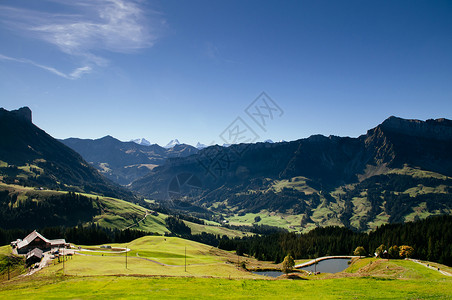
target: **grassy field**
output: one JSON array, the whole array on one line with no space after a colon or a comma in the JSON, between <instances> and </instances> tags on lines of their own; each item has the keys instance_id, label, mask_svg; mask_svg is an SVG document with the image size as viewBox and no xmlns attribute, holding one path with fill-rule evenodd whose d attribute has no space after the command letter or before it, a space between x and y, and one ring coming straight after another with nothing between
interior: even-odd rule
<instances>
[{"instance_id":1,"label":"grassy field","mask_svg":"<svg viewBox=\"0 0 452 300\"><path fill-rule=\"evenodd\" d=\"M407 277L400 279L368 276L357 277L328 278L308 280L283 280L243 279L184 277L171 278L165 277L109 276L62 276L61 271L44 273L0 284L0 297L4 299L12 298L25 299L125 299L152 298L193 299L295 299L306 298L329 299L449 299L452 294L452 280L421 266L417 267L411 262L399 261L395 264L401 264L403 269L407 269ZM362 263L368 264L367 260ZM68 266L73 262L69 261Z\"/></svg>"},{"instance_id":2,"label":"grassy field","mask_svg":"<svg viewBox=\"0 0 452 300\"><path fill-rule=\"evenodd\" d=\"M405 165L404 168L400 169L392 169L388 172L386 173L390 174L394 174L407 175L412 176L416 178L432 178L441 179L443 180L450 179L450 177L437 173L429 171L418 169L412 168Z\"/></svg>"},{"instance_id":3,"label":"grassy field","mask_svg":"<svg viewBox=\"0 0 452 300\"><path fill-rule=\"evenodd\" d=\"M84 196L100 200L95 204L99 206L101 213L93 217L93 221L101 226L116 229L123 229L128 228L142 230L148 232L156 233L162 235L171 232L166 228L165 219L168 215L160 213L156 216L149 214L146 216L147 209L138 205L117 198L105 197L91 194L81 193ZM7 190L16 193L19 200L24 200L30 195L39 195L43 197L67 193L66 191L40 190L30 187L0 183L0 190ZM192 234L198 234L204 232L220 235L226 235L231 238L247 235L240 231L207 224L203 225L184 221L192 230Z\"/></svg>"},{"instance_id":4,"label":"grassy field","mask_svg":"<svg viewBox=\"0 0 452 300\"><path fill-rule=\"evenodd\" d=\"M0 249L0 255L9 255L11 252L11 246L7 245L3 246L1 246Z\"/></svg>"},{"instance_id":5,"label":"grassy field","mask_svg":"<svg viewBox=\"0 0 452 300\"><path fill-rule=\"evenodd\" d=\"M199 234L203 232L209 233L222 236L225 235L231 238L237 237L241 237L245 236L252 235L252 233L235 230L219 226L211 225L207 224L205 225L194 223L187 221L184 220L184 223L189 227L190 227L192 235L193 234Z\"/></svg>"},{"instance_id":6,"label":"grassy field","mask_svg":"<svg viewBox=\"0 0 452 300\"><path fill-rule=\"evenodd\" d=\"M81 251L82 255L77 255L65 265L65 274L77 276L106 275L114 275L118 274L148 276L194 276L199 277L204 276L244 278L253 278L258 277L238 267L230 262L238 259L232 253L199 243L174 237L152 236L145 236L127 244L110 244L113 248L126 247L130 249L127 255L127 270L125 265L126 261L126 253L113 253L112 251L100 252ZM60 269L62 265L52 265L44 272L53 273ZM98 248L102 251L106 250Z\"/></svg>"},{"instance_id":7,"label":"grassy field","mask_svg":"<svg viewBox=\"0 0 452 300\"><path fill-rule=\"evenodd\" d=\"M281 227L294 231L296 227L300 227L301 215L294 215L277 213L265 211L261 211L260 213L248 213L241 216L237 215L225 218L233 225L244 225L249 226L255 223L255 217L260 217L261 219L257 224L261 225L265 225Z\"/></svg>"},{"instance_id":8,"label":"grassy field","mask_svg":"<svg viewBox=\"0 0 452 300\"><path fill-rule=\"evenodd\" d=\"M264 210L258 213L247 213L241 216L237 214L224 218L229 221L231 225L242 226L250 226L253 224L274 226L283 228L293 232L301 232L305 233L317 227L314 223L310 223L304 226L301 226L301 221L303 218L304 214L295 215L293 214L285 213L269 212ZM328 226L341 226L339 219L333 217L335 208L331 206L337 206L337 204L333 203L326 205L322 202L317 209L313 211L311 218L314 222ZM259 216L261 219L258 223L255 222L255 217Z\"/></svg>"},{"instance_id":9,"label":"grassy field","mask_svg":"<svg viewBox=\"0 0 452 300\"><path fill-rule=\"evenodd\" d=\"M300 176L296 177L294 177L289 180L288 179L278 180L274 180L271 187L274 191L279 192L283 189L285 188L289 188L294 189L298 191L303 192L306 194L310 194L318 192L318 191L306 184L307 178Z\"/></svg>"},{"instance_id":10,"label":"grassy field","mask_svg":"<svg viewBox=\"0 0 452 300\"><path fill-rule=\"evenodd\" d=\"M238 257L232 253L191 241L173 237L147 236L126 244L111 244L112 248L128 247L127 268L125 254L77 255L67 261L63 269L62 263L52 264L33 276L17 277L9 281L0 282L0 298L33 299L126 299L150 298L205 299L211 298L220 299L282 299L310 298L323 299L354 299L358 298L383 299L450 299L452 292L452 278L411 261L368 258L357 259L343 272L335 274L323 274L319 276L301 276L300 280L270 279L263 276L255 275L237 266L234 262L246 261L246 265L255 269L260 268L277 267L269 262L259 262L249 257ZM1 247L2 254L8 252L8 247ZM450 270L446 266L438 265L441 269ZM185 270L185 252L187 259L187 267Z\"/></svg>"},{"instance_id":11,"label":"grassy field","mask_svg":"<svg viewBox=\"0 0 452 300\"><path fill-rule=\"evenodd\" d=\"M214 279L198 278L154 278L132 277L109 277L105 276L91 277L82 277L42 276L35 279L29 279L2 286L0 294L4 299L11 297L23 299L103 299L107 298L126 299L150 298L203 299L298 299L302 298L323 299L355 299L359 298L374 299L449 299L450 282L436 282L432 285L429 281L408 281L361 278L348 278L324 280L291 281L241 280Z\"/></svg>"}]
</instances>

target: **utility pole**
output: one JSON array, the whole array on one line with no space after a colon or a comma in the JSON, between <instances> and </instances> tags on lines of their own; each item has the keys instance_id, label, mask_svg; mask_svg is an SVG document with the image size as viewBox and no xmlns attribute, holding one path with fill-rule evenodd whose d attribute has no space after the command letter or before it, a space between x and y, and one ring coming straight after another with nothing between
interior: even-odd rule
<instances>
[{"instance_id":1,"label":"utility pole","mask_svg":"<svg viewBox=\"0 0 452 300\"><path fill-rule=\"evenodd\" d=\"M186 267L186 257L187 259L186 254L186 245L185 247L185 272L187 272Z\"/></svg>"},{"instance_id":2,"label":"utility pole","mask_svg":"<svg viewBox=\"0 0 452 300\"><path fill-rule=\"evenodd\" d=\"M317 273L316 270L316 264L317 266L316 257L315 259L315 264L314 262L315 268L315 275Z\"/></svg>"},{"instance_id":3,"label":"utility pole","mask_svg":"<svg viewBox=\"0 0 452 300\"><path fill-rule=\"evenodd\" d=\"M63 276L65 273L65 252L63 247Z\"/></svg>"}]
</instances>

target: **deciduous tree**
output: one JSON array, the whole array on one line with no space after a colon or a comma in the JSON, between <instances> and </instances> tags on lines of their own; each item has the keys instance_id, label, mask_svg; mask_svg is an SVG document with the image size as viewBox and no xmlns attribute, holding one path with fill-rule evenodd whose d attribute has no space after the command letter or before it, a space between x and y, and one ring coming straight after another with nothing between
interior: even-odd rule
<instances>
[{"instance_id":1,"label":"deciduous tree","mask_svg":"<svg viewBox=\"0 0 452 300\"><path fill-rule=\"evenodd\" d=\"M393 259L399 258L399 252L400 250L398 246L396 245L394 245L389 248L388 253L390 257L391 258L395 258Z\"/></svg>"},{"instance_id":2,"label":"deciduous tree","mask_svg":"<svg viewBox=\"0 0 452 300\"><path fill-rule=\"evenodd\" d=\"M355 249L354 254L355 255L356 255L360 256L361 259L361 256L364 256L366 255L366 250L363 248L365 247L359 246Z\"/></svg>"},{"instance_id":3,"label":"deciduous tree","mask_svg":"<svg viewBox=\"0 0 452 300\"><path fill-rule=\"evenodd\" d=\"M400 257L404 257L407 258L412 257L412 256L414 253L414 248L410 246L405 245L401 245L400 248L399 253Z\"/></svg>"},{"instance_id":4,"label":"deciduous tree","mask_svg":"<svg viewBox=\"0 0 452 300\"><path fill-rule=\"evenodd\" d=\"M282 271L287 274L292 271L292 270L295 265L295 263L293 257L291 255L287 255L284 259L284 260L282 264Z\"/></svg>"}]
</instances>

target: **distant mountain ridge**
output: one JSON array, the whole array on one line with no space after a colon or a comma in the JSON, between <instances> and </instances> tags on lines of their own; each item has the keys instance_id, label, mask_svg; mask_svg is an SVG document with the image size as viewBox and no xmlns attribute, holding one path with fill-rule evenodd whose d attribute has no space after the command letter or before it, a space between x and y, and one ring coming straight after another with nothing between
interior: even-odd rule
<instances>
[{"instance_id":1,"label":"distant mountain ridge","mask_svg":"<svg viewBox=\"0 0 452 300\"><path fill-rule=\"evenodd\" d=\"M167 149L155 144L146 145L138 144L134 141L128 142L123 142L111 136L107 136L99 139L86 139L70 138L61 140L62 143L81 154L83 158L89 162L104 175L111 180L122 185L127 185L150 172L153 168L164 163L169 158L182 157L194 154L198 152L197 148L183 144L176 144L172 147Z\"/></svg>"},{"instance_id":2,"label":"distant mountain ridge","mask_svg":"<svg viewBox=\"0 0 452 300\"><path fill-rule=\"evenodd\" d=\"M2 181L6 183L49 188L49 189L96 193L130 200L135 198L132 193L108 180L86 162L78 153L56 140L32 123L31 111L27 106L18 110L8 111L0 107L0 175Z\"/></svg>"}]
</instances>

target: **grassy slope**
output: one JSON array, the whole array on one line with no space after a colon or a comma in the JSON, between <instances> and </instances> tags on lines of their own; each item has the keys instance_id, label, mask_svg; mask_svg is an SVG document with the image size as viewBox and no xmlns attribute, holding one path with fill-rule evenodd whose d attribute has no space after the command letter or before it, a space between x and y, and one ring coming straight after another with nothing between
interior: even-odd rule
<instances>
[{"instance_id":1,"label":"grassy slope","mask_svg":"<svg viewBox=\"0 0 452 300\"><path fill-rule=\"evenodd\" d=\"M159 213L158 216L149 215L143 220L142 220L146 214L146 209L138 205L119 199L114 198L82 193L82 195L93 198L99 198L101 209L101 213L93 218L93 221L103 227L122 229L129 227L133 229L137 229L149 232L157 233L162 235L169 232L165 224L165 219L168 215ZM189 222L185 222L192 230L193 235L203 232L211 233L219 235L226 235L230 237L235 237L244 235L241 231L224 228L218 226L202 225ZM0 182L0 190L7 190L17 192L19 199L26 199L27 193L39 194L45 196L68 193L64 191L44 190L35 190L34 188L15 185L7 185Z\"/></svg>"},{"instance_id":2,"label":"grassy slope","mask_svg":"<svg viewBox=\"0 0 452 300\"><path fill-rule=\"evenodd\" d=\"M203 225L186 221L184 219L184 222L187 226L191 228L192 234L199 234L203 232L209 233L222 236L226 235L231 238L237 237L241 237L245 236L252 235L252 233L244 232L227 228L222 227L218 225L208 225L210 224Z\"/></svg>"},{"instance_id":3,"label":"grassy slope","mask_svg":"<svg viewBox=\"0 0 452 300\"><path fill-rule=\"evenodd\" d=\"M17 278L9 282L0 283L0 297L5 299L9 297L33 299L52 298L58 299L71 298L91 299L106 298L189 298L204 299L215 298L228 299L247 298L256 299L267 298L271 299L302 298L333 299L344 298L413 299L418 298L441 299L449 298L452 293L452 279L410 261L398 260L394 261L378 260L369 258L358 260L348 268L346 272L339 274L306 277L310 280L265 280L257 276L249 275L222 261L228 257L227 252L217 253L200 253L209 250L207 246L175 238L165 240L146 237L137 240L130 244L133 251L140 252L160 250L169 251L167 255L178 254L187 244L187 254L195 261L203 265L189 265L185 274L183 266L166 267L144 262L137 264L130 258L130 268L126 270L124 264L124 257L91 257L87 260L79 255L66 263L66 272L73 276L62 276L61 264L49 267L45 271L30 277ZM165 275L186 276L197 276L172 278L133 276L105 276L111 273L126 275L134 274L138 271L151 275L158 270L165 270ZM218 276L224 278L202 278L201 276ZM169 257L159 257L159 261L163 262ZM77 277L73 271L80 272ZM233 279L229 280L228 271ZM103 275L92 275L99 273Z\"/></svg>"},{"instance_id":4,"label":"grassy slope","mask_svg":"<svg viewBox=\"0 0 452 300\"><path fill-rule=\"evenodd\" d=\"M25 272L25 268L23 264L20 260L15 259L11 261L9 257L12 253L12 249L10 245L0 246L0 282L8 280L7 266L8 262L11 263L12 261L12 265L10 265L10 277L12 278L17 276Z\"/></svg>"},{"instance_id":5,"label":"grassy slope","mask_svg":"<svg viewBox=\"0 0 452 300\"><path fill-rule=\"evenodd\" d=\"M0 255L7 255L11 254L11 246L9 245L4 245L6 246L1 246L0 249Z\"/></svg>"},{"instance_id":6,"label":"grassy slope","mask_svg":"<svg viewBox=\"0 0 452 300\"><path fill-rule=\"evenodd\" d=\"M85 276L100 275L109 275L124 274L129 275L158 276L203 276L252 278L256 276L237 268L234 264L228 263L228 261L237 257L230 253L210 246L199 243L174 237L150 236L146 236L127 244L111 244L112 247L127 247L132 250L127 253L127 260L128 266L126 270L125 265L125 253L119 254L115 254L105 253L104 256L99 256L99 253L88 256L77 255L66 264L65 274L69 275L81 275ZM60 264L48 268L44 273L51 274L62 268ZM185 250L187 257L187 271L185 271Z\"/></svg>"},{"instance_id":7,"label":"grassy slope","mask_svg":"<svg viewBox=\"0 0 452 300\"><path fill-rule=\"evenodd\" d=\"M101 196L90 194L80 193L83 195L94 199L99 198L102 213L94 217L93 221L102 226L106 227L122 229L133 224L144 217L146 212L146 209L138 205L122 200L114 198ZM3 183L0 183L0 190L9 190L18 193L18 199L25 199L27 194L27 193L38 194L44 196L48 196L67 193L66 191L42 190L36 190L31 187L26 187L15 185L7 185ZM152 222L154 218L149 218L146 225L140 226L138 229L154 232L161 234L169 231L163 226L161 226L161 221Z\"/></svg>"},{"instance_id":8,"label":"grassy slope","mask_svg":"<svg viewBox=\"0 0 452 300\"><path fill-rule=\"evenodd\" d=\"M302 177L295 177L290 180L273 180L270 190L277 192L285 188L292 188L307 194L318 193L322 202L319 206L312 210L312 214L311 218L314 223L309 223L304 226L300 224L304 214L295 215L276 212L269 212L264 210L257 213L248 213L242 216L235 214L231 216L224 216L230 223L236 225L252 225L256 216L260 216L261 220L258 224L270 225L285 228L290 231L301 232L306 232L318 226L343 225L338 217L344 208L344 203L339 199L340 195L344 193L341 186L329 194L336 199L337 203L332 202L327 204L324 197L316 190L306 184L306 179ZM370 204L367 198L367 193L365 190L360 196L353 199L353 216L350 220L352 226L359 227L359 220L366 217L370 209ZM392 174L407 175L416 178L433 178L445 180L451 178L437 173L411 168L406 166L401 169L388 169L376 174ZM413 197L421 194L432 193L446 193L444 184L436 187L427 187L422 185L418 185L403 192ZM413 212L405 216L405 221L413 221L416 216L422 219L439 213L436 211L428 211L425 201L413 209ZM371 229L373 229L387 223L390 217L387 213L383 212L367 223ZM360 177L364 179L371 176L372 170ZM355 184L350 184L343 188L351 189L355 189Z\"/></svg>"}]
</instances>

